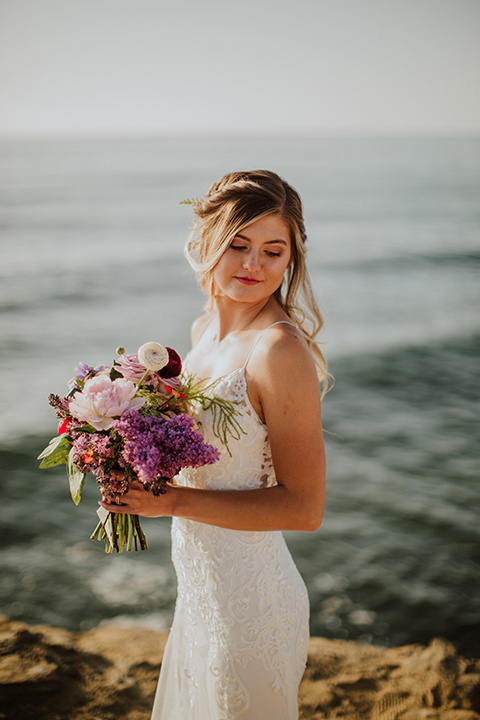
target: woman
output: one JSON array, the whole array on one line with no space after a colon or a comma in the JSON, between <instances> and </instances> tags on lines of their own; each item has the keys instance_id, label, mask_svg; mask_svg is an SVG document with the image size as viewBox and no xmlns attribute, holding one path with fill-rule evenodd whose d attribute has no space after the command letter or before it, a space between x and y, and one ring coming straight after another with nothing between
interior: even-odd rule
<instances>
[{"instance_id":1,"label":"woman","mask_svg":"<svg viewBox=\"0 0 480 720\"><path fill-rule=\"evenodd\" d=\"M237 402L242 432L239 438L230 437L217 465L182 471L172 482L165 495L156 498L138 485L131 488L122 507L103 502L105 509L152 517L172 516L172 555L178 578L178 595L173 624L164 655L152 720L292 720L298 717L297 692L307 659L309 609L306 589L283 540L280 530L315 530L320 524L324 508L325 460L321 426L321 385L327 384L325 361L313 338L321 326L321 317L314 300L305 267L305 234L300 196L272 171L230 173L214 184L205 198L195 203L196 222L187 246L187 255L209 297L207 312L192 325L192 349L186 360L188 371L214 385L214 393ZM196 418L208 443L220 445L212 430L212 413L199 409ZM299 294L304 296L303 311L296 308ZM311 332L306 325L307 313L313 320Z\"/></svg>"}]
</instances>

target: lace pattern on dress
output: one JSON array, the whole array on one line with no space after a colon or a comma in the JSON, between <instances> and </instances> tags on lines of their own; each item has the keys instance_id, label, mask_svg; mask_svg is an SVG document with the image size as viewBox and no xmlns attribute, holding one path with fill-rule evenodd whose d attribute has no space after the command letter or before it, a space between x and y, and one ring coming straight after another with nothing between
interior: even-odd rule
<instances>
[{"instance_id":1,"label":"lace pattern on dress","mask_svg":"<svg viewBox=\"0 0 480 720\"><path fill-rule=\"evenodd\" d=\"M196 678L199 672L199 643L205 643L204 660L213 685L221 720L240 717L248 710L251 700L244 678L250 663L257 660L267 672L274 693L296 693L305 664L308 642L308 600L306 589L280 532L255 532L230 530L182 518L172 518L172 557L178 577L177 615L185 617L185 625L177 631L184 633L188 651L183 672L190 705L194 706L197 690ZM229 443L230 454L223 448L220 460L215 466L183 470L176 479L177 484L195 487L231 490L253 489L275 485L276 481L266 426L260 420L248 398L244 366L216 383L215 392L238 402L245 434ZM208 442L218 445L218 440L213 436L207 412L198 409L197 419Z\"/></svg>"}]
</instances>

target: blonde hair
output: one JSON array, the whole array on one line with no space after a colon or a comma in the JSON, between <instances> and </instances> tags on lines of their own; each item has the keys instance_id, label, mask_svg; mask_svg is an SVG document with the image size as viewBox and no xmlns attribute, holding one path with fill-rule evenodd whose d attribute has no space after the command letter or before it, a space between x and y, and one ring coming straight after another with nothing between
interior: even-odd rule
<instances>
[{"instance_id":1,"label":"blonde hair","mask_svg":"<svg viewBox=\"0 0 480 720\"><path fill-rule=\"evenodd\" d=\"M326 361L315 339L323 325L323 319L316 301L306 267L306 236L301 199L298 192L274 172L263 170L229 173L213 183L205 197L192 202L196 218L185 247L185 254L190 264L198 274L201 288L210 297L206 308L211 311L214 306L214 288L213 271L220 258L239 232L256 221L270 214L279 215L290 229L292 259L281 285L275 293L275 298L288 316L298 327L311 351L325 390L330 382Z\"/></svg>"}]
</instances>

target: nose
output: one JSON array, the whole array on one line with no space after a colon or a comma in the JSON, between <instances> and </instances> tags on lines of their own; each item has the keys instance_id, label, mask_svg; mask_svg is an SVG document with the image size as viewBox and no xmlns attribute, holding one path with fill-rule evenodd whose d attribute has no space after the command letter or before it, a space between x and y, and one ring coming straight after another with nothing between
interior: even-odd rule
<instances>
[{"instance_id":1,"label":"nose","mask_svg":"<svg viewBox=\"0 0 480 720\"><path fill-rule=\"evenodd\" d=\"M246 255L244 258L244 269L251 271L258 271L260 268L260 261L259 254L256 250L252 248Z\"/></svg>"}]
</instances>

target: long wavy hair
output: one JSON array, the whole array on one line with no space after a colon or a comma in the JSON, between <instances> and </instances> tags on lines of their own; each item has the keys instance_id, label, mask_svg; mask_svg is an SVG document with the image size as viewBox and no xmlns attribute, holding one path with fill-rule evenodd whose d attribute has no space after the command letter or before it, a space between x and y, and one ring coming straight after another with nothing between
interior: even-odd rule
<instances>
[{"instance_id":1,"label":"long wavy hair","mask_svg":"<svg viewBox=\"0 0 480 720\"><path fill-rule=\"evenodd\" d=\"M315 298L306 266L306 234L301 200L296 190L274 172L263 170L250 171L229 173L213 183L205 197L191 201L196 218L185 247L185 256L198 275L201 288L209 297L206 310L213 310L215 305L215 292L213 271L220 258L238 233L256 221L270 214L279 215L290 229L291 249L291 262L285 273L282 283L275 293L275 298L291 320L297 325L312 353L325 391L330 383L326 360L315 339L323 325L323 319Z\"/></svg>"}]
</instances>

